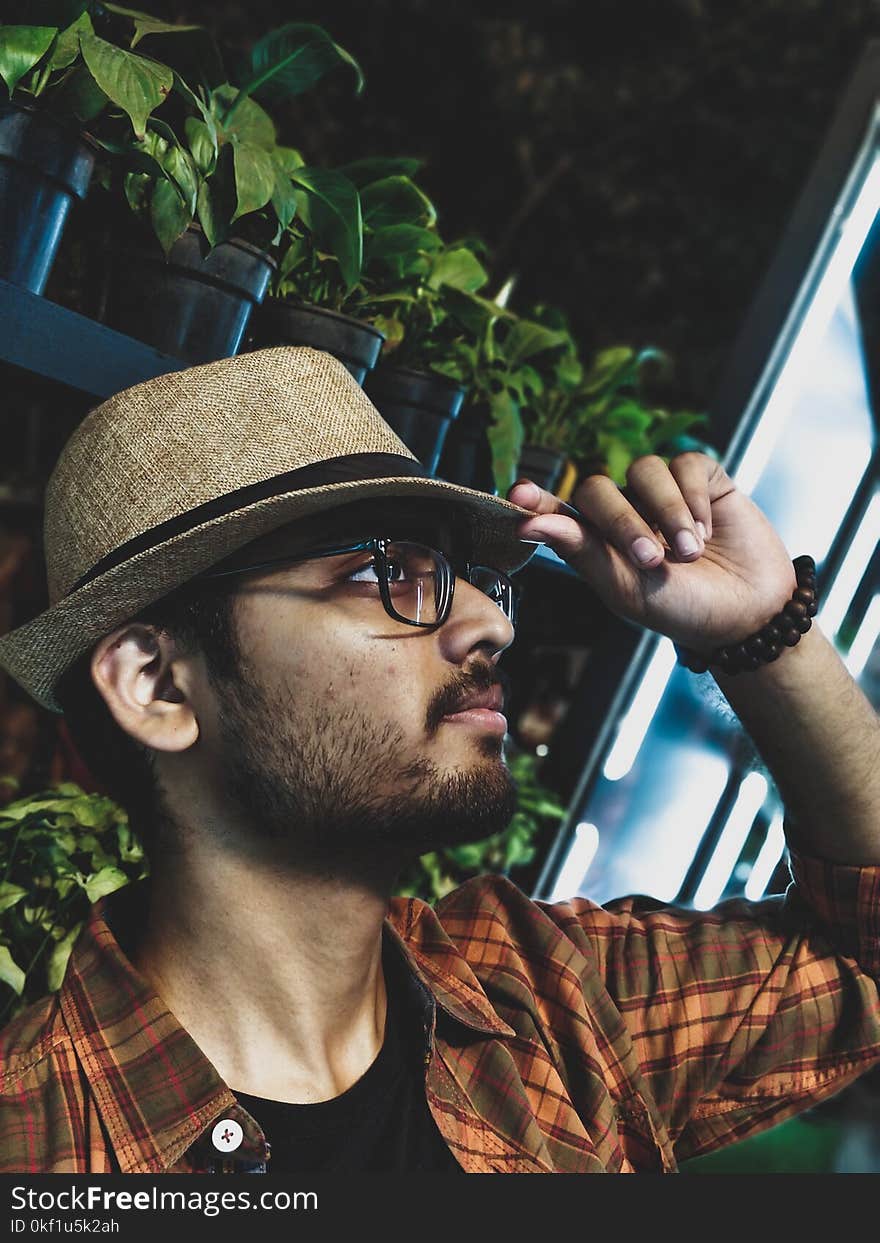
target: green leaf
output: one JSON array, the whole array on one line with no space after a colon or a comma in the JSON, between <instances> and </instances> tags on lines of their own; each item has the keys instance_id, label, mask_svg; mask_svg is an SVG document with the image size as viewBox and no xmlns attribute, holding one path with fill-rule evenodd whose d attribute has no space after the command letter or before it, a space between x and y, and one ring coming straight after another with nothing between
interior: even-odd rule
<instances>
[{"instance_id":1,"label":"green leaf","mask_svg":"<svg viewBox=\"0 0 880 1243\"><path fill-rule=\"evenodd\" d=\"M204 120L191 116L186 118L184 126L186 136L189 147L197 168L205 176L209 175L214 169L216 162L218 151L216 132L211 130Z\"/></svg>"},{"instance_id":2,"label":"green leaf","mask_svg":"<svg viewBox=\"0 0 880 1243\"><path fill-rule=\"evenodd\" d=\"M80 33L93 33L93 27L88 12L83 12L74 23L59 33L57 40L50 59L50 65L52 70L64 68L72 64L80 53L79 40Z\"/></svg>"},{"instance_id":3,"label":"green leaf","mask_svg":"<svg viewBox=\"0 0 880 1243\"><path fill-rule=\"evenodd\" d=\"M325 30L310 23L289 23L268 33L252 47L250 62L250 74L241 89L243 95L262 94L267 98L280 99L300 94L312 87L330 70L339 65L348 65L355 73L357 95L363 90L364 80L360 67L351 55L332 40Z\"/></svg>"},{"instance_id":4,"label":"green leaf","mask_svg":"<svg viewBox=\"0 0 880 1243\"><path fill-rule=\"evenodd\" d=\"M444 244L436 232L422 227L410 224L397 224L374 231L364 241L368 245L371 257L384 259L436 251Z\"/></svg>"},{"instance_id":5,"label":"green leaf","mask_svg":"<svg viewBox=\"0 0 880 1243\"><path fill-rule=\"evenodd\" d=\"M436 222L436 211L431 201L408 177L396 175L368 183L360 190L364 225L376 230L393 225L404 223L428 227Z\"/></svg>"},{"instance_id":6,"label":"green leaf","mask_svg":"<svg viewBox=\"0 0 880 1243\"><path fill-rule=\"evenodd\" d=\"M20 968L13 958L7 946L0 944L0 980L10 986L17 995L21 995L25 986L26 978L24 971Z\"/></svg>"},{"instance_id":7,"label":"green leaf","mask_svg":"<svg viewBox=\"0 0 880 1243\"><path fill-rule=\"evenodd\" d=\"M273 153L276 149L276 127L271 117L256 101L240 96L234 87L225 84L212 91L212 106L220 123L223 137L236 138L248 144ZM228 112L226 106L230 103L234 104Z\"/></svg>"},{"instance_id":8,"label":"green leaf","mask_svg":"<svg viewBox=\"0 0 880 1243\"><path fill-rule=\"evenodd\" d=\"M267 152L258 147L252 146L244 142L237 142L233 144L236 197L236 210L232 218L234 220L244 215L258 210L268 203L275 189L275 167L271 158Z\"/></svg>"},{"instance_id":9,"label":"green leaf","mask_svg":"<svg viewBox=\"0 0 880 1243\"><path fill-rule=\"evenodd\" d=\"M449 848L444 851L444 855L460 868L471 871L476 871L481 868L486 852L486 846L482 843L466 844L461 846Z\"/></svg>"},{"instance_id":10,"label":"green leaf","mask_svg":"<svg viewBox=\"0 0 880 1243\"><path fill-rule=\"evenodd\" d=\"M112 800L104 796L84 794L79 787L72 787L77 792L75 797L39 797L21 800L4 808L3 815L18 820L39 812L74 816L77 823L87 827L104 826L110 817L117 814L117 809Z\"/></svg>"},{"instance_id":11,"label":"green leaf","mask_svg":"<svg viewBox=\"0 0 880 1243\"><path fill-rule=\"evenodd\" d=\"M687 430L699 424L709 422L708 414L685 411L669 414L663 413L657 422L655 429L658 438L663 442L670 441L678 437Z\"/></svg>"},{"instance_id":12,"label":"green leaf","mask_svg":"<svg viewBox=\"0 0 880 1243\"><path fill-rule=\"evenodd\" d=\"M552 330L541 325L525 319L517 319L512 325L505 339L505 353L510 363L514 366L528 358L547 350L557 348L571 342L568 332Z\"/></svg>"},{"instance_id":13,"label":"green leaf","mask_svg":"<svg viewBox=\"0 0 880 1243\"><path fill-rule=\"evenodd\" d=\"M197 112L208 127L216 142L217 136L217 130L216 121L211 109L200 96L193 91L182 77L175 70L174 75L173 92L178 95L184 100Z\"/></svg>"},{"instance_id":14,"label":"green leaf","mask_svg":"<svg viewBox=\"0 0 880 1243\"><path fill-rule=\"evenodd\" d=\"M166 179L155 183L150 202L150 218L155 233L167 258L174 244L192 221L194 212L190 211L176 186Z\"/></svg>"},{"instance_id":15,"label":"green leaf","mask_svg":"<svg viewBox=\"0 0 880 1243\"><path fill-rule=\"evenodd\" d=\"M126 173L123 179L123 193L130 208L136 216L142 216L147 212L148 192L153 180L153 175L141 172Z\"/></svg>"},{"instance_id":16,"label":"green leaf","mask_svg":"<svg viewBox=\"0 0 880 1243\"><path fill-rule=\"evenodd\" d=\"M227 239L230 224L236 205L235 179L232 146L226 145L219 149L215 171L211 177L200 183L197 201L197 213L200 224L211 247Z\"/></svg>"},{"instance_id":17,"label":"green leaf","mask_svg":"<svg viewBox=\"0 0 880 1243\"><path fill-rule=\"evenodd\" d=\"M625 486L626 480L626 472L634 457L631 446L614 436L606 433L599 433L598 438L599 447L604 459L605 465L612 480L620 486Z\"/></svg>"},{"instance_id":18,"label":"green leaf","mask_svg":"<svg viewBox=\"0 0 880 1243\"><path fill-rule=\"evenodd\" d=\"M291 148L279 145L274 147L272 154L274 159L288 176L292 174L296 169L304 165L304 161L302 156L298 150Z\"/></svg>"},{"instance_id":19,"label":"green leaf","mask_svg":"<svg viewBox=\"0 0 880 1243\"><path fill-rule=\"evenodd\" d=\"M179 33L201 30L201 25L183 25L165 22L152 16L139 11L126 8L103 0L103 7L112 12L132 19L135 27L130 46L134 48L140 40L150 34Z\"/></svg>"},{"instance_id":20,"label":"green leaf","mask_svg":"<svg viewBox=\"0 0 880 1243\"><path fill-rule=\"evenodd\" d=\"M83 920L73 926L54 946L48 956L46 964L47 984L49 992L53 992L60 988L73 946L83 926Z\"/></svg>"},{"instance_id":21,"label":"green leaf","mask_svg":"<svg viewBox=\"0 0 880 1243\"><path fill-rule=\"evenodd\" d=\"M93 35L80 34L80 45L87 67L100 89L129 116L136 136L141 139L145 134L147 118L164 100L173 87L174 76L170 68L119 48Z\"/></svg>"},{"instance_id":22,"label":"green leaf","mask_svg":"<svg viewBox=\"0 0 880 1243\"><path fill-rule=\"evenodd\" d=\"M503 497L512 486L517 476L518 465L525 437L524 428L517 404L507 390L490 396L489 403L492 419L487 434L491 449L493 475L496 488Z\"/></svg>"},{"instance_id":23,"label":"green leaf","mask_svg":"<svg viewBox=\"0 0 880 1243\"><path fill-rule=\"evenodd\" d=\"M592 395L633 382L636 374L636 352L628 347L613 347L602 351L596 356L584 382L584 391Z\"/></svg>"},{"instance_id":24,"label":"green leaf","mask_svg":"<svg viewBox=\"0 0 880 1243\"><path fill-rule=\"evenodd\" d=\"M616 401L607 412L605 421L608 428L612 428L617 432L631 431L637 433L640 438L654 420L654 413L643 406L636 399L623 398Z\"/></svg>"},{"instance_id":25,"label":"green leaf","mask_svg":"<svg viewBox=\"0 0 880 1243\"><path fill-rule=\"evenodd\" d=\"M9 909L20 901L26 895L27 891L23 888L8 881L0 882L0 913Z\"/></svg>"},{"instance_id":26,"label":"green leaf","mask_svg":"<svg viewBox=\"0 0 880 1243\"><path fill-rule=\"evenodd\" d=\"M382 348L383 354L389 354L400 345L406 334L405 326L399 318L380 315L375 315L366 321L372 324L385 338Z\"/></svg>"},{"instance_id":27,"label":"green leaf","mask_svg":"<svg viewBox=\"0 0 880 1243\"><path fill-rule=\"evenodd\" d=\"M191 222L196 210L198 186L200 178L192 156L177 144L169 147L163 161L163 166L182 196Z\"/></svg>"},{"instance_id":28,"label":"green leaf","mask_svg":"<svg viewBox=\"0 0 880 1243\"><path fill-rule=\"evenodd\" d=\"M499 318L507 317L509 313L488 300L465 290L443 285L443 298L446 309L466 330L474 338L482 338L491 325Z\"/></svg>"},{"instance_id":29,"label":"green leaf","mask_svg":"<svg viewBox=\"0 0 880 1243\"><path fill-rule=\"evenodd\" d=\"M83 886L90 902L94 903L102 897L114 892L129 883L129 878L122 870L116 867L110 866L101 870L88 878Z\"/></svg>"},{"instance_id":30,"label":"green leaf","mask_svg":"<svg viewBox=\"0 0 880 1243\"><path fill-rule=\"evenodd\" d=\"M429 287L436 290L444 285L473 295L489 281L488 273L473 253L467 248L459 247L445 250L436 257L428 283ZM502 308L495 308L495 314L499 313ZM495 306L486 302L487 306Z\"/></svg>"},{"instance_id":31,"label":"green leaf","mask_svg":"<svg viewBox=\"0 0 880 1243\"><path fill-rule=\"evenodd\" d=\"M289 175L277 162L273 159L274 183L271 198L272 205L281 227L285 229L294 217L298 207L298 199Z\"/></svg>"},{"instance_id":32,"label":"green leaf","mask_svg":"<svg viewBox=\"0 0 880 1243\"><path fill-rule=\"evenodd\" d=\"M124 862L139 862L143 860L144 856L143 846L137 838L129 824L119 823L116 828L117 845L120 859Z\"/></svg>"},{"instance_id":33,"label":"green leaf","mask_svg":"<svg viewBox=\"0 0 880 1243\"><path fill-rule=\"evenodd\" d=\"M307 192L300 201L300 210L307 227L312 231L319 248L331 250L339 265L347 291L353 289L360 279L363 257L363 225L358 191L347 177L335 170L328 170L303 166L291 173L292 182Z\"/></svg>"},{"instance_id":34,"label":"green leaf","mask_svg":"<svg viewBox=\"0 0 880 1243\"><path fill-rule=\"evenodd\" d=\"M21 78L36 66L49 49L58 33L57 27L40 26L8 25L0 27L0 75L6 83L10 98Z\"/></svg>"}]
</instances>

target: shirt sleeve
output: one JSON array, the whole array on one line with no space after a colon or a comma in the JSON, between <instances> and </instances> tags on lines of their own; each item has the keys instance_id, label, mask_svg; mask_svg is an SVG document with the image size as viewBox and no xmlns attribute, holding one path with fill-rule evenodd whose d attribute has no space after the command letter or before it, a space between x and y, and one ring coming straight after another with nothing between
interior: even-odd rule
<instances>
[{"instance_id":1,"label":"shirt sleeve","mask_svg":"<svg viewBox=\"0 0 880 1243\"><path fill-rule=\"evenodd\" d=\"M647 898L629 897L600 907L583 898L556 905L571 912L557 923L571 936L588 938L582 947L598 965L600 977L628 1031L639 1071L682 1160L696 1156L766 1128L838 1091L880 1060L880 867L851 867L790 851L792 882L786 893L757 902L733 898L706 912L664 905Z\"/></svg>"}]
</instances>

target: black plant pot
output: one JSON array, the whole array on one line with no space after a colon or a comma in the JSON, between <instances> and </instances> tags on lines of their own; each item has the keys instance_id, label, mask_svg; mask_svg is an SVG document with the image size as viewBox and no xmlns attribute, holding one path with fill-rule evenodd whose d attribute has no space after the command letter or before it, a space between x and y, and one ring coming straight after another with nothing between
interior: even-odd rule
<instances>
[{"instance_id":1,"label":"black plant pot","mask_svg":"<svg viewBox=\"0 0 880 1243\"><path fill-rule=\"evenodd\" d=\"M488 438L488 430L491 424L491 415L487 405L464 406L449 430L437 470L437 477L494 495L498 495L492 467L491 447Z\"/></svg>"},{"instance_id":2,"label":"black plant pot","mask_svg":"<svg viewBox=\"0 0 880 1243\"><path fill-rule=\"evenodd\" d=\"M430 474L435 474L449 429L459 413L466 391L461 385L434 372L384 365L369 373L364 383L365 390L384 418Z\"/></svg>"},{"instance_id":3,"label":"black plant pot","mask_svg":"<svg viewBox=\"0 0 880 1243\"><path fill-rule=\"evenodd\" d=\"M275 265L271 257L251 244L237 239L223 242L208 253L207 241L199 228L191 227L174 243L167 262L157 242L143 241L127 250L119 251L110 272L102 318L107 325L193 365L236 354L253 309L263 298Z\"/></svg>"},{"instance_id":4,"label":"black plant pot","mask_svg":"<svg viewBox=\"0 0 880 1243\"><path fill-rule=\"evenodd\" d=\"M96 155L77 131L38 109L23 107L5 101L0 104L0 278L39 294L43 293L56 255L70 208L74 200L85 198Z\"/></svg>"},{"instance_id":5,"label":"black plant pot","mask_svg":"<svg viewBox=\"0 0 880 1243\"><path fill-rule=\"evenodd\" d=\"M523 476L553 494L559 483L567 461L567 454L563 451L527 443L522 446L518 464L518 477Z\"/></svg>"},{"instance_id":6,"label":"black plant pot","mask_svg":"<svg viewBox=\"0 0 880 1243\"><path fill-rule=\"evenodd\" d=\"M318 306L296 304L287 300L268 297L254 316L249 331L248 348L258 349L281 345L304 345L328 352L344 364L360 385L378 359L385 337L379 330L352 317Z\"/></svg>"}]
</instances>

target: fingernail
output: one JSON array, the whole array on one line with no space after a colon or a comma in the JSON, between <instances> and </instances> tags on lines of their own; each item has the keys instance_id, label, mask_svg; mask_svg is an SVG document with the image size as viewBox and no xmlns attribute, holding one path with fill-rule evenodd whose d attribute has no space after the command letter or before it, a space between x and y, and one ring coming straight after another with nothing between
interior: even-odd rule
<instances>
[{"instance_id":1,"label":"fingernail","mask_svg":"<svg viewBox=\"0 0 880 1243\"><path fill-rule=\"evenodd\" d=\"M698 519L695 523L695 527L705 545L706 538L707 538L705 525Z\"/></svg>"},{"instance_id":2,"label":"fingernail","mask_svg":"<svg viewBox=\"0 0 880 1243\"><path fill-rule=\"evenodd\" d=\"M639 563L646 564L656 559L656 557L662 552L654 542L646 537L640 537L633 541L632 548L633 554Z\"/></svg>"},{"instance_id":3,"label":"fingernail","mask_svg":"<svg viewBox=\"0 0 880 1243\"><path fill-rule=\"evenodd\" d=\"M675 543L676 549L679 555L684 556L699 552L699 544L696 538L692 532L685 530L681 530L675 537Z\"/></svg>"},{"instance_id":4,"label":"fingernail","mask_svg":"<svg viewBox=\"0 0 880 1243\"><path fill-rule=\"evenodd\" d=\"M536 504L540 498L539 490L536 485L532 484L527 481L514 485L514 489L518 486L522 488L522 494L519 503Z\"/></svg>"}]
</instances>

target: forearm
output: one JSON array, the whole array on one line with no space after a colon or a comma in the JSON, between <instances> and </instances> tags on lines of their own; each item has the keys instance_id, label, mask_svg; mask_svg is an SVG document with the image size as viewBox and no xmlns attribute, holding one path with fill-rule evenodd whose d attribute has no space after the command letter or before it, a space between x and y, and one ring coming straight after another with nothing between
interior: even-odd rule
<instances>
[{"instance_id":1,"label":"forearm","mask_svg":"<svg viewBox=\"0 0 880 1243\"><path fill-rule=\"evenodd\" d=\"M712 670L718 686L762 756L795 823L788 827L792 845L810 854L845 864L880 864L880 718L849 673L833 645L815 622L795 647L784 649L779 658L755 671L731 676Z\"/></svg>"}]
</instances>

